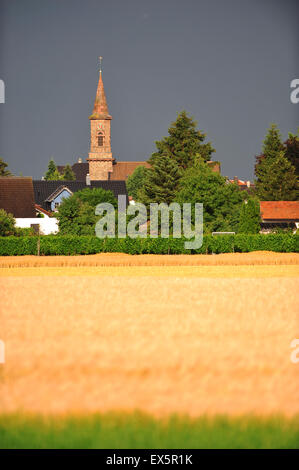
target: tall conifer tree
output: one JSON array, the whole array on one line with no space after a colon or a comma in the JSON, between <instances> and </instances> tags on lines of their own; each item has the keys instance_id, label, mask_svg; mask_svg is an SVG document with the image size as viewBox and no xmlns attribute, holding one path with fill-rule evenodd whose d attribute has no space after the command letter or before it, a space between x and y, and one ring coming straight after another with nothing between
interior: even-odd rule
<instances>
[{"instance_id":1,"label":"tall conifer tree","mask_svg":"<svg viewBox=\"0 0 299 470\"><path fill-rule=\"evenodd\" d=\"M146 205L152 202L159 203L165 203L170 204L174 200L181 175L181 171L176 162L171 156L166 154L167 155L157 155L152 163L152 168L147 171L143 188L138 193L138 199Z\"/></svg>"},{"instance_id":2,"label":"tall conifer tree","mask_svg":"<svg viewBox=\"0 0 299 470\"><path fill-rule=\"evenodd\" d=\"M50 180L60 180L61 178L61 176L57 169L56 165L53 159L50 159L47 171L44 176L44 179L49 181Z\"/></svg>"},{"instance_id":3,"label":"tall conifer tree","mask_svg":"<svg viewBox=\"0 0 299 470\"><path fill-rule=\"evenodd\" d=\"M62 179L66 181L72 181L76 179L75 175L70 165L68 164L67 164L64 169L63 176L62 174Z\"/></svg>"},{"instance_id":4,"label":"tall conifer tree","mask_svg":"<svg viewBox=\"0 0 299 470\"><path fill-rule=\"evenodd\" d=\"M298 182L296 177L295 168L285 156L286 149L282 143L280 133L276 125L272 124L265 138L261 155L256 158L255 174L257 178L255 182L257 195L260 199L265 201L286 200L293 201L298 197Z\"/></svg>"},{"instance_id":5,"label":"tall conifer tree","mask_svg":"<svg viewBox=\"0 0 299 470\"><path fill-rule=\"evenodd\" d=\"M264 164L263 173L260 173L259 179L256 183L256 189L258 197L262 200L267 201L294 201L298 199L298 179L295 173L295 169L284 155L284 152L279 152L278 156L265 165Z\"/></svg>"},{"instance_id":6,"label":"tall conifer tree","mask_svg":"<svg viewBox=\"0 0 299 470\"><path fill-rule=\"evenodd\" d=\"M148 162L152 165L157 157L163 156L167 155L175 160L180 168L185 169L193 165L200 159L206 162L210 160L213 152L215 151L210 143L203 143L207 135L196 129L197 124L192 117L189 117L185 110L178 114L176 121L172 123L168 130L169 135L161 140L156 142L157 151L153 153Z\"/></svg>"},{"instance_id":7,"label":"tall conifer tree","mask_svg":"<svg viewBox=\"0 0 299 470\"><path fill-rule=\"evenodd\" d=\"M297 134L295 134L289 133L287 141L285 142L286 150L285 155L286 157L295 168L297 178L298 176L299 178L299 128Z\"/></svg>"}]
</instances>

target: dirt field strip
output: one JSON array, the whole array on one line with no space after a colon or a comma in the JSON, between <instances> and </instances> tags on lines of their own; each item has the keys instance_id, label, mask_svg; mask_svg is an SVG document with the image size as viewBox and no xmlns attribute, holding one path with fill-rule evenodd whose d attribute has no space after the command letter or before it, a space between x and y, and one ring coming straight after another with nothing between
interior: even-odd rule
<instances>
[{"instance_id":1,"label":"dirt field strip","mask_svg":"<svg viewBox=\"0 0 299 470\"><path fill-rule=\"evenodd\" d=\"M230 266L251 265L299 265L299 253L282 253L266 252L262 252L240 253L212 255L130 255L122 253L103 253L92 255L70 256L20 256L0 257L0 268L15 267L55 267L100 266L206 266L211 266L226 265Z\"/></svg>"}]
</instances>

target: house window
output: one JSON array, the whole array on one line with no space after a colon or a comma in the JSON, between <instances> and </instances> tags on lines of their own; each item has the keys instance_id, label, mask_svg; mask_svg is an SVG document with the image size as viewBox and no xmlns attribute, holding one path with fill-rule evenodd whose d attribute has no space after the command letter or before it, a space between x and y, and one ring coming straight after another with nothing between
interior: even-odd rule
<instances>
[{"instance_id":1,"label":"house window","mask_svg":"<svg viewBox=\"0 0 299 470\"><path fill-rule=\"evenodd\" d=\"M60 204L60 202L55 202L55 205L54 206L56 210L59 208Z\"/></svg>"},{"instance_id":2,"label":"house window","mask_svg":"<svg viewBox=\"0 0 299 470\"><path fill-rule=\"evenodd\" d=\"M98 145L99 147L103 146L104 142L104 136L102 132L99 132L97 136L98 141Z\"/></svg>"}]
</instances>

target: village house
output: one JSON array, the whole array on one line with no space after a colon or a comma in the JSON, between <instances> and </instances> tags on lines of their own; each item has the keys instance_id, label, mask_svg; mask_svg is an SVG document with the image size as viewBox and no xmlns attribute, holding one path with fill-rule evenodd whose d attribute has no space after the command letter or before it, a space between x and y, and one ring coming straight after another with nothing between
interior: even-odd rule
<instances>
[{"instance_id":1,"label":"village house","mask_svg":"<svg viewBox=\"0 0 299 470\"><path fill-rule=\"evenodd\" d=\"M50 212L46 211L35 203L32 177L0 177L0 208L13 215L16 221L16 227L23 228L35 228L45 235L58 232L58 226L57 219L52 217Z\"/></svg>"},{"instance_id":2,"label":"village house","mask_svg":"<svg viewBox=\"0 0 299 470\"><path fill-rule=\"evenodd\" d=\"M16 227L24 228L28 228L32 227L36 229L39 227L41 233L45 235L58 232L58 221L55 215L63 198L68 197L77 191L87 188L99 188L112 191L117 200L119 195L126 195L127 206L129 202L126 188L125 181L95 181L91 182L88 178L86 182L68 181L52 181L34 180L30 177L0 177L0 208L13 215L16 221Z\"/></svg>"},{"instance_id":3,"label":"village house","mask_svg":"<svg viewBox=\"0 0 299 470\"><path fill-rule=\"evenodd\" d=\"M33 185L35 202L45 210L51 212L57 212L58 209L63 199L68 197L74 193L85 188L101 188L108 191L111 191L117 200L119 195L125 195L128 206L129 202L125 181L90 181L87 176L85 183L84 181L54 181L34 180Z\"/></svg>"},{"instance_id":4,"label":"village house","mask_svg":"<svg viewBox=\"0 0 299 470\"><path fill-rule=\"evenodd\" d=\"M295 232L299 227L299 201L260 201L261 225L261 232L266 233L278 228L284 229L289 228L293 229Z\"/></svg>"}]
</instances>

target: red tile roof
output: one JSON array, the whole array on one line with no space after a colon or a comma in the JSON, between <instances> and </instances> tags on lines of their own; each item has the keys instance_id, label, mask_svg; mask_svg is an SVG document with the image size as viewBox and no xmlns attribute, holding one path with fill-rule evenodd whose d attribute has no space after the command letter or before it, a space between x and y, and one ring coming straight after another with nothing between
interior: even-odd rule
<instances>
[{"instance_id":1,"label":"red tile roof","mask_svg":"<svg viewBox=\"0 0 299 470\"><path fill-rule=\"evenodd\" d=\"M260 201L260 206L261 216L263 220L299 220L299 201Z\"/></svg>"},{"instance_id":2,"label":"red tile roof","mask_svg":"<svg viewBox=\"0 0 299 470\"><path fill-rule=\"evenodd\" d=\"M235 183L235 181L238 185L239 186L247 185L247 181L242 180L238 179L234 180L236 179L232 179L228 180L232 183Z\"/></svg>"},{"instance_id":3,"label":"red tile roof","mask_svg":"<svg viewBox=\"0 0 299 470\"><path fill-rule=\"evenodd\" d=\"M142 166L147 167L145 168L150 168L150 164L145 161L127 161L125 162L121 161L119 162L115 162L113 166L113 170L110 175L110 180L127 180L128 176L132 174L137 167ZM211 168L215 172L220 173L220 162L208 161L207 163Z\"/></svg>"},{"instance_id":4,"label":"red tile roof","mask_svg":"<svg viewBox=\"0 0 299 470\"><path fill-rule=\"evenodd\" d=\"M35 204L35 208L37 211L47 215L50 217L52 214L51 212L44 209L44 208L37 204Z\"/></svg>"},{"instance_id":5,"label":"red tile roof","mask_svg":"<svg viewBox=\"0 0 299 470\"><path fill-rule=\"evenodd\" d=\"M139 162L133 161L128 161L126 162L116 162L113 166L113 170L111 174L110 175L110 180L126 180L134 171L137 167L142 166L147 167L145 168L150 168L150 166L147 162L143 161Z\"/></svg>"}]
</instances>

